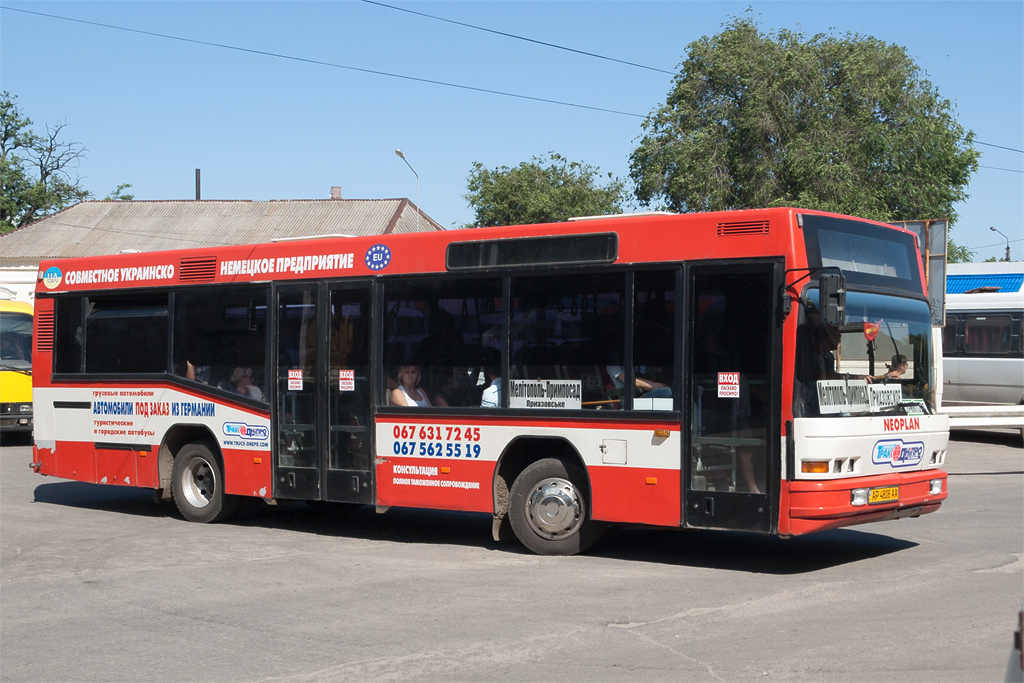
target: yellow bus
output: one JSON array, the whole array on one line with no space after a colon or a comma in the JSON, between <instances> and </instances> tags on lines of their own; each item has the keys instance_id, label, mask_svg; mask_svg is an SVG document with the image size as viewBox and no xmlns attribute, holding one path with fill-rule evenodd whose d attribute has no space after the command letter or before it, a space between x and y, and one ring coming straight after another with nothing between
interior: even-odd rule
<instances>
[{"instance_id":1,"label":"yellow bus","mask_svg":"<svg viewBox=\"0 0 1024 683\"><path fill-rule=\"evenodd\" d=\"M31 434L33 428L32 375L31 357L33 325L33 307L29 303L11 300L0 300L0 432L4 435L15 433Z\"/></svg>"}]
</instances>

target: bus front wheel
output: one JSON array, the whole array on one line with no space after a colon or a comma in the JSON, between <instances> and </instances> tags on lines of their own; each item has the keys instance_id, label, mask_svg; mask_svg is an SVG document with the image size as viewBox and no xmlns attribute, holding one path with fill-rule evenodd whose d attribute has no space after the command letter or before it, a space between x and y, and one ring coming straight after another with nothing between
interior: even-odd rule
<instances>
[{"instance_id":1,"label":"bus front wheel","mask_svg":"<svg viewBox=\"0 0 1024 683\"><path fill-rule=\"evenodd\" d=\"M237 511L241 501L237 496L226 495L224 491L223 469L218 458L207 445L199 443L190 443L183 447L174 459L172 478L172 493L176 506L186 520L201 523L219 522L228 519Z\"/></svg>"},{"instance_id":2,"label":"bus front wheel","mask_svg":"<svg viewBox=\"0 0 1024 683\"><path fill-rule=\"evenodd\" d=\"M546 555L572 555L586 551L598 540L605 526L588 518L588 502L584 485L585 477L578 467L562 460L549 458L532 463L516 478L509 492L509 517L512 528L520 542L535 553Z\"/></svg>"}]
</instances>

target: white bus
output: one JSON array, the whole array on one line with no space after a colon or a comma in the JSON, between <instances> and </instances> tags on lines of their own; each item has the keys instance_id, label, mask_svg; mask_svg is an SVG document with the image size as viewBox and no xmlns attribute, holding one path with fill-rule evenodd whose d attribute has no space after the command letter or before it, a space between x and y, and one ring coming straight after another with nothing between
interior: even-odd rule
<instances>
[{"instance_id":1,"label":"white bus","mask_svg":"<svg viewBox=\"0 0 1024 683\"><path fill-rule=\"evenodd\" d=\"M1012 263L1001 262L977 264L950 264L947 277L946 321L943 338L943 404L947 406L962 406L1015 405L1024 404L1024 348L1022 344L1022 318L1024 314L1024 262Z\"/></svg>"}]
</instances>

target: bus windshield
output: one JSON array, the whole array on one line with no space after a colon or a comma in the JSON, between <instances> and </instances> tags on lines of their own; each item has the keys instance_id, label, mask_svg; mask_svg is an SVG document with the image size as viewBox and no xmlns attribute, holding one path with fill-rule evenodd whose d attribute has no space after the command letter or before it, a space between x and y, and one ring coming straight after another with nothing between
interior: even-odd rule
<instances>
[{"instance_id":1,"label":"bus windshield","mask_svg":"<svg viewBox=\"0 0 1024 683\"><path fill-rule=\"evenodd\" d=\"M846 323L838 327L823 324L813 303L817 298L816 290L812 290L802 309L802 321L798 332L797 381L795 415L800 416L834 416L877 413L924 414L934 412L931 402L930 320L927 302L877 294L849 292L846 299Z\"/></svg>"},{"instance_id":2,"label":"bus windshield","mask_svg":"<svg viewBox=\"0 0 1024 683\"><path fill-rule=\"evenodd\" d=\"M31 314L5 311L0 313L0 361L3 370L31 373L32 326L33 322Z\"/></svg>"}]
</instances>

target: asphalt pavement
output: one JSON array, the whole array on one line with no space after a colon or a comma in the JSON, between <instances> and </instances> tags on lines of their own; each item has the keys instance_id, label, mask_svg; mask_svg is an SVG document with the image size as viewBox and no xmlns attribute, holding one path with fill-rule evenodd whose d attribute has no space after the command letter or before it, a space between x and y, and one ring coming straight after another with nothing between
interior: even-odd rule
<instances>
[{"instance_id":1,"label":"asphalt pavement","mask_svg":"<svg viewBox=\"0 0 1024 683\"><path fill-rule=\"evenodd\" d=\"M31 450L23 446L0 447L0 681L911 681L990 681L1003 679L1024 591L1024 449L1016 432L955 432L948 459L950 498L937 513L786 540L742 534L634 528L613 528L587 556L542 557L491 540L489 516L400 509L379 516L372 508L315 510L301 503L254 504L226 525L185 523L170 504L155 504L149 491L44 478L30 471Z\"/></svg>"}]
</instances>

